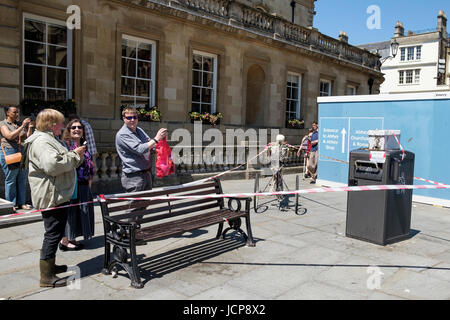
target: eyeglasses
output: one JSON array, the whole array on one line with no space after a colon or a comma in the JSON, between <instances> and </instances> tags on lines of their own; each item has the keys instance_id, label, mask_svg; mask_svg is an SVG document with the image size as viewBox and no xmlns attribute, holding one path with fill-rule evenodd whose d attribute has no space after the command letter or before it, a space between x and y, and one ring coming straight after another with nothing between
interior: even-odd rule
<instances>
[{"instance_id":1,"label":"eyeglasses","mask_svg":"<svg viewBox=\"0 0 450 320\"><path fill-rule=\"evenodd\" d=\"M127 120L131 120L134 119L135 120L139 118L136 116L127 116L125 117Z\"/></svg>"},{"instance_id":2,"label":"eyeglasses","mask_svg":"<svg viewBox=\"0 0 450 320\"><path fill-rule=\"evenodd\" d=\"M71 126L72 131L73 130L78 129L82 129L85 127L81 126Z\"/></svg>"}]
</instances>

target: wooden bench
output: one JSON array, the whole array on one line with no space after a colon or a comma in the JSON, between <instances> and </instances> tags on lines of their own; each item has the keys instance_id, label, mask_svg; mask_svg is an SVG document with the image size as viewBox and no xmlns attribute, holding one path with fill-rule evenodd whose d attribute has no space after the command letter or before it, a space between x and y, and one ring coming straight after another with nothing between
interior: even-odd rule
<instances>
[{"instance_id":1,"label":"wooden bench","mask_svg":"<svg viewBox=\"0 0 450 320\"><path fill-rule=\"evenodd\" d=\"M103 219L105 247L103 274L109 274L117 266L121 266L128 274L131 280L131 286L138 288L144 287L140 277L136 252L136 244L144 244L148 242L177 235L216 224L219 224L216 239L224 238L228 231L234 230L242 235L248 246L255 246L251 231L250 218L250 208L251 198L229 198L226 209L224 198L214 198L167 200L144 200L128 201L117 199L107 195L101 195L97 198L100 204ZM146 191L129 194L122 194L121 197L143 197L200 195L223 194L219 179L214 180L196 185L177 188L166 188L166 190ZM245 218L247 234L241 229L241 217ZM241 201L245 202L245 209L241 211ZM229 227L223 230L224 223L228 223Z\"/></svg>"}]
</instances>

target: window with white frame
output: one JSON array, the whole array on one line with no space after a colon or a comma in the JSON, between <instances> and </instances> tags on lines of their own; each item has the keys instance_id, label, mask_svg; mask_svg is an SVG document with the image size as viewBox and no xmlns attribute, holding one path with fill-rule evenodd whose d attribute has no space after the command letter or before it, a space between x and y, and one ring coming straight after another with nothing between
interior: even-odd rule
<instances>
[{"instance_id":1,"label":"window with white frame","mask_svg":"<svg viewBox=\"0 0 450 320\"><path fill-rule=\"evenodd\" d=\"M421 71L420 69L416 69L415 71L414 69L414 83L418 84L419 82L420 84L420 71Z\"/></svg>"},{"instance_id":2,"label":"window with white frame","mask_svg":"<svg viewBox=\"0 0 450 320\"><path fill-rule=\"evenodd\" d=\"M192 60L192 111L202 113L206 112L211 113L216 113L216 94L217 72L217 55L207 53L198 51L193 51Z\"/></svg>"},{"instance_id":3,"label":"window with white frame","mask_svg":"<svg viewBox=\"0 0 450 320\"><path fill-rule=\"evenodd\" d=\"M413 70L406 70L405 73L405 83L408 84L412 84L413 82Z\"/></svg>"},{"instance_id":4,"label":"window with white frame","mask_svg":"<svg viewBox=\"0 0 450 320\"><path fill-rule=\"evenodd\" d=\"M25 13L23 17L23 55L22 59L23 71L23 82L22 93L23 99L35 99L52 101L72 99L72 31L66 27L65 22Z\"/></svg>"},{"instance_id":5,"label":"window with white frame","mask_svg":"<svg viewBox=\"0 0 450 320\"><path fill-rule=\"evenodd\" d=\"M421 58L421 54L422 46L417 46L416 49L416 60L420 60Z\"/></svg>"},{"instance_id":6,"label":"window with white frame","mask_svg":"<svg viewBox=\"0 0 450 320\"><path fill-rule=\"evenodd\" d=\"M403 84L404 82L404 73L406 73L402 70L400 71L399 72L399 84Z\"/></svg>"},{"instance_id":7,"label":"window with white frame","mask_svg":"<svg viewBox=\"0 0 450 320\"><path fill-rule=\"evenodd\" d=\"M320 81L320 88L319 95L322 96L331 96L331 81L322 79Z\"/></svg>"},{"instance_id":8,"label":"window with white frame","mask_svg":"<svg viewBox=\"0 0 450 320\"><path fill-rule=\"evenodd\" d=\"M400 60L403 61L407 60L410 61L417 60L421 60L422 52L422 46L412 46L410 47L406 47L400 48Z\"/></svg>"},{"instance_id":9,"label":"window with white frame","mask_svg":"<svg viewBox=\"0 0 450 320\"><path fill-rule=\"evenodd\" d=\"M122 106L131 106L140 108L151 107L155 106L155 83L156 49L156 42L149 40L123 35L121 49L121 92L120 97Z\"/></svg>"},{"instance_id":10,"label":"window with white frame","mask_svg":"<svg viewBox=\"0 0 450 320\"><path fill-rule=\"evenodd\" d=\"M357 86L352 85L348 85L347 88L347 95L356 95L357 88L355 87Z\"/></svg>"},{"instance_id":11,"label":"window with white frame","mask_svg":"<svg viewBox=\"0 0 450 320\"><path fill-rule=\"evenodd\" d=\"M416 69L414 70L400 70L399 73L399 84L419 84L420 82L420 75L421 71L420 69Z\"/></svg>"},{"instance_id":12,"label":"window with white frame","mask_svg":"<svg viewBox=\"0 0 450 320\"><path fill-rule=\"evenodd\" d=\"M286 92L286 120L293 119L300 119L301 99L301 93L302 75L293 73L288 73L287 77Z\"/></svg>"},{"instance_id":13,"label":"window with white frame","mask_svg":"<svg viewBox=\"0 0 450 320\"><path fill-rule=\"evenodd\" d=\"M407 50L407 59L408 61L413 60L414 60L414 49L416 48L412 47L408 47Z\"/></svg>"}]
</instances>

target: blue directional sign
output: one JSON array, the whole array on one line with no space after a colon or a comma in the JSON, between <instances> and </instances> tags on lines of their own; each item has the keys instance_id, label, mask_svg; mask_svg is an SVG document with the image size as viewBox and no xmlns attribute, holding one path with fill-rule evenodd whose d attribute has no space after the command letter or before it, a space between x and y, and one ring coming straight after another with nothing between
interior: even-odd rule
<instances>
[{"instance_id":1,"label":"blue directional sign","mask_svg":"<svg viewBox=\"0 0 450 320\"><path fill-rule=\"evenodd\" d=\"M333 179L332 181L346 181L348 173L343 170L336 170L336 166L345 166L349 159L349 151L361 148L367 148L369 139L368 130L383 129L384 118L380 117L321 117L319 123L319 150L321 164L320 173L321 176L326 176Z\"/></svg>"},{"instance_id":2,"label":"blue directional sign","mask_svg":"<svg viewBox=\"0 0 450 320\"><path fill-rule=\"evenodd\" d=\"M438 92L436 93L381 95L332 97L319 97L319 148L318 179L328 185L348 184L348 164L349 154L352 150L368 147L368 130L400 130L400 142L405 150L412 151L415 155L414 176L450 185L450 172L449 168L450 150L449 146L450 134L450 93ZM450 190L413 190L413 200L441 205L450 207ZM426 184L416 180L414 184Z\"/></svg>"}]
</instances>

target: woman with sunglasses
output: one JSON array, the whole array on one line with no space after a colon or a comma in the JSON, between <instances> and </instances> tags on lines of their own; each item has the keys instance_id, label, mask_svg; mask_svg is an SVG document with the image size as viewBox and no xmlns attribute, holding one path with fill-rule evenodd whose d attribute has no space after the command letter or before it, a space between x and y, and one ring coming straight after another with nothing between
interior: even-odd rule
<instances>
[{"instance_id":1,"label":"woman with sunglasses","mask_svg":"<svg viewBox=\"0 0 450 320\"><path fill-rule=\"evenodd\" d=\"M94 209L92 203L70 207L66 226L65 235L60 242L59 247L62 251L71 251L83 249L83 244L77 242L75 237L83 236L84 240L90 239L94 234ZM84 156L84 160L81 165L77 168L76 187L70 203L83 203L93 201L91 190L92 181L94 174L94 166L92 161L92 157L87 147ZM63 136L63 140L66 144L69 150L73 150L85 143L85 136L84 127L79 119L74 119L67 124Z\"/></svg>"},{"instance_id":2,"label":"woman with sunglasses","mask_svg":"<svg viewBox=\"0 0 450 320\"><path fill-rule=\"evenodd\" d=\"M0 138L1 142L0 159L0 163L5 175L5 199L13 203L13 209L15 213L17 209L23 209L27 210L31 209L31 206L25 203L26 199L26 183L28 171L19 169L21 163L18 163L7 165L5 161L5 156L19 152L23 152L23 146L25 141L33 132L34 124L29 118L25 118L21 124L19 121L19 109L14 106L8 106L3 109L5 109L6 119L0 122Z\"/></svg>"}]
</instances>

